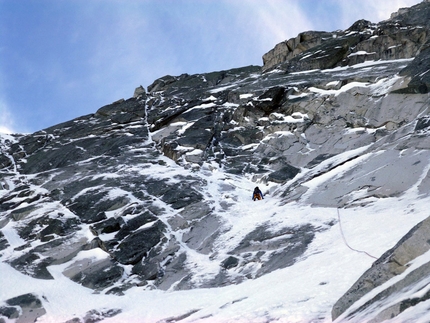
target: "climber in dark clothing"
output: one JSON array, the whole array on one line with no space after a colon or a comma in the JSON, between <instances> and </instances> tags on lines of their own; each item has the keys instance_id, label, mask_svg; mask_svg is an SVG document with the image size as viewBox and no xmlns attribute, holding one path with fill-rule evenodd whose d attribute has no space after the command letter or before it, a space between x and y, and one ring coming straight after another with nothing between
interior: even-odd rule
<instances>
[{"instance_id":1,"label":"climber in dark clothing","mask_svg":"<svg viewBox=\"0 0 430 323\"><path fill-rule=\"evenodd\" d=\"M252 198L255 201L257 199L259 200L264 199L263 194L259 188L257 187L255 187Z\"/></svg>"}]
</instances>

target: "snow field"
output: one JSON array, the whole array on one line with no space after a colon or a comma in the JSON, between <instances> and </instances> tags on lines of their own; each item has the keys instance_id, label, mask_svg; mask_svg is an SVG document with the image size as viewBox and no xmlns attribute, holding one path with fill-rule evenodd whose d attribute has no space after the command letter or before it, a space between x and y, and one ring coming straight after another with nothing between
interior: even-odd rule
<instances>
[{"instance_id":1,"label":"snow field","mask_svg":"<svg viewBox=\"0 0 430 323\"><path fill-rule=\"evenodd\" d=\"M121 309L121 314L105 319L105 323L130 322L158 322L164 319L182 317L181 322L295 322L331 322L331 308L337 300L371 265L375 259L349 249L343 241L335 208L314 207L299 203L283 204L278 196L265 193L276 191L276 185L258 185L265 195L265 200L252 202L251 195L256 184L245 178L226 174L220 169L212 166L211 170L203 168L199 175L208 183L202 194L214 205L214 214L222 219L222 233L215 242L216 256L204 255L182 244L197 279L210 278L219 271L219 263L228 255L228 251L234 249L246 235L259 225L267 223L274 230L302 225L308 223L319 229L306 252L294 265L239 284L224 287L178 291L144 290L138 287L126 291L124 296L98 294L69 280L61 272L77 259L64 264L48 267L55 280L37 280L19 273L4 262L0 263L0 296L3 300L27 293L33 293L39 296L47 313L37 320L42 323L64 322L75 317L83 317L87 312L95 309L101 312L111 309ZM393 245L416 224L428 216L429 198L418 198L418 191L415 186L399 198L388 198L376 200L364 207L356 207L339 210L344 236L350 246L378 257ZM13 246L22 244L13 227L16 223L11 221L2 231ZM77 257L103 258L107 254L97 249L80 253ZM316 192L319 180L307 182L310 191ZM177 211L166 209L168 213L162 217L164 222ZM181 169L172 166L170 174L181 174ZM340 166L337 172L345 171ZM407 310L402 315L408 318Z\"/></svg>"}]
</instances>

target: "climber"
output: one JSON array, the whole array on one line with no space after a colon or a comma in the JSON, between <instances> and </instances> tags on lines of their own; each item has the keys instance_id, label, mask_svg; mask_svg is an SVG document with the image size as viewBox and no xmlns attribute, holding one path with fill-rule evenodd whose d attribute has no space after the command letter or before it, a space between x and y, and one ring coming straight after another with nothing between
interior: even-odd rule
<instances>
[{"instance_id":1,"label":"climber","mask_svg":"<svg viewBox=\"0 0 430 323\"><path fill-rule=\"evenodd\" d=\"M263 194L259 188L257 187L255 187L253 194L252 200L253 198L254 202L257 198L259 200L264 199Z\"/></svg>"}]
</instances>

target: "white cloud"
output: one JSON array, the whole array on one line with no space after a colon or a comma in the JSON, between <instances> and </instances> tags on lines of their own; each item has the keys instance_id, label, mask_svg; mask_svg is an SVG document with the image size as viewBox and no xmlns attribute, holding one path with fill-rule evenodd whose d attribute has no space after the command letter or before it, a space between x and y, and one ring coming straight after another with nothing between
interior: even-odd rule
<instances>
[{"instance_id":1,"label":"white cloud","mask_svg":"<svg viewBox=\"0 0 430 323\"><path fill-rule=\"evenodd\" d=\"M274 40L277 43L288 38L294 37L301 32L306 31L312 24L311 17L307 16L300 8L298 1L294 1L282 2L274 0L267 0L265 1L258 1L253 2L253 9L256 19L260 20L259 26L261 29L255 31L262 39L264 35L267 41L273 44ZM249 24L255 23L250 19Z\"/></svg>"},{"instance_id":2,"label":"white cloud","mask_svg":"<svg viewBox=\"0 0 430 323\"><path fill-rule=\"evenodd\" d=\"M14 121L12 115L9 110L5 102L5 101L0 98L0 133L5 133L10 134L16 132L13 130L14 126Z\"/></svg>"},{"instance_id":3,"label":"white cloud","mask_svg":"<svg viewBox=\"0 0 430 323\"><path fill-rule=\"evenodd\" d=\"M368 4L371 8L377 20L376 22L383 20L389 19L392 13L397 12L399 8L410 7L422 1L417 0L393 0L380 2L371 0L373 1L368 0Z\"/></svg>"},{"instance_id":4,"label":"white cloud","mask_svg":"<svg viewBox=\"0 0 430 323\"><path fill-rule=\"evenodd\" d=\"M420 0L384 0L380 1L370 0L354 1L336 0L337 4L341 9L342 13L341 21L343 26L349 27L354 22L360 19L365 19L375 23L389 19L392 13L393 13L404 7L410 7L421 2Z\"/></svg>"},{"instance_id":5,"label":"white cloud","mask_svg":"<svg viewBox=\"0 0 430 323\"><path fill-rule=\"evenodd\" d=\"M225 1L225 6L230 7L237 13L237 21L231 24L237 24L240 29L244 39L252 39L256 41L254 51L259 51L261 56L272 48L278 43L290 38L297 36L299 33L310 29L312 25L311 17L307 16L300 8L299 3L300 0L284 1L274 0L250 0L245 3L230 1Z\"/></svg>"},{"instance_id":6,"label":"white cloud","mask_svg":"<svg viewBox=\"0 0 430 323\"><path fill-rule=\"evenodd\" d=\"M9 134L16 132L14 130L13 132L14 126L14 119L6 101L3 89L4 89L4 83L5 76L3 72L2 71L2 67L0 63L0 133L4 133ZM0 50L1 52L1 47Z\"/></svg>"}]
</instances>

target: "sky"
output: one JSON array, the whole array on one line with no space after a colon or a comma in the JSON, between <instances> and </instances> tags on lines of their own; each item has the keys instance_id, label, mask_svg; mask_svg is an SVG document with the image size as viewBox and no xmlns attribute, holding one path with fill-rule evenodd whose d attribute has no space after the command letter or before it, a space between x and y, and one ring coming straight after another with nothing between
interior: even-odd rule
<instances>
[{"instance_id":1,"label":"sky","mask_svg":"<svg viewBox=\"0 0 430 323\"><path fill-rule=\"evenodd\" d=\"M141 85L146 88L161 76L211 72L250 65L262 65L262 55L272 49L276 44L307 30L331 31L349 28L356 20L366 19L376 23L389 18L391 14L401 8L417 4L422 0L245 0L35 0L0 0L0 133L30 133L94 112L99 108L122 98L132 98L135 88Z\"/></svg>"}]
</instances>

